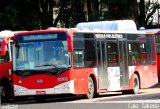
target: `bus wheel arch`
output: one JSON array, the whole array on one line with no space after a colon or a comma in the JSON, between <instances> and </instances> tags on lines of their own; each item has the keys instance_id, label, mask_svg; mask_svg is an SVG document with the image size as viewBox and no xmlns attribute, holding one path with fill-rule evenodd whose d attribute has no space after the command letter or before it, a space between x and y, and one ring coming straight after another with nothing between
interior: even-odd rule
<instances>
[{"instance_id":1,"label":"bus wheel arch","mask_svg":"<svg viewBox=\"0 0 160 109\"><path fill-rule=\"evenodd\" d=\"M132 93L134 94L138 94L139 92L140 86L141 88L140 81L141 83L140 78L140 76L138 72L135 72L133 76L134 76L133 79L133 88Z\"/></svg>"},{"instance_id":2,"label":"bus wheel arch","mask_svg":"<svg viewBox=\"0 0 160 109\"><path fill-rule=\"evenodd\" d=\"M99 94L97 88L97 81L95 80L97 80L95 76L96 75L91 74L90 76L93 80L94 86L94 96L92 97L97 97Z\"/></svg>"},{"instance_id":3,"label":"bus wheel arch","mask_svg":"<svg viewBox=\"0 0 160 109\"><path fill-rule=\"evenodd\" d=\"M8 86L10 82L9 81L7 78L8 77L3 77L1 80L1 85L4 86Z\"/></svg>"},{"instance_id":4,"label":"bus wheel arch","mask_svg":"<svg viewBox=\"0 0 160 109\"><path fill-rule=\"evenodd\" d=\"M134 74L135 75L137 75L139 79L139 90L141 87L141 80L139 72L136 71Z\"/></svg>"},{"instance_id":5,"label":"bus wheel arch","mask_svg":"<svg viewBox=\"0 0 160 109\"><path fill-rule=\"evenodd\" d=\"M1 99L1 103L5 103L9 102L11 95L10 97L11 85L9 81L6 77L3 77L1 80L0 93Z\"/></svg>"},{"instance_id":6,"label":"bus wheel arch","mask_svg":"<svg viewBox=\"0 0 160 109\"><path fill-rule=\"evenodd\" d=\"M94 96L96 92L97 94L97 85L96 80L94 76L94 75L91 74L88 78L88 90L87 94L83 94L83 98L88 99L92 99Z\"/></svg>"},{"instance_id":7,"label":"bus wheel arch","mask_svg":"<svg viewBox=\"0 0 160 109\"><path fill-rule=\"evenodd\" d=\"M140 76L138 72L136 71L135 73L134 71L132 83L133 84L132 87L133 85L132 89L128 90L123 90L122 93L125 94L138 94L139 92L140 86L141 88L140 83Z\"/></svg>"}]
</instances>

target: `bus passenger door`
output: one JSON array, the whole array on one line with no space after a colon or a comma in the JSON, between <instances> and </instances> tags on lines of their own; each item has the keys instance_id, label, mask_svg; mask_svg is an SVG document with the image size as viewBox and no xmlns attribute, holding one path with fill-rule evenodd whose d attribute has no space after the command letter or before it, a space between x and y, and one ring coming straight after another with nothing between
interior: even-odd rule
<instances>
[{"instance_id":1,"label":"bus passenger door","mask_svg":"<svg viewBox=\"0 0 160 109\"><path fill-rule=\"evenodd\" d=\"M106 53L106 45L104 41L97 41L96 43L97 57L97 63L98 67L97 65L98 69L98 77L99 81L98 79L99 83L98 81L99 87L99 89L107 89L108 87L108 75L107 68Z\"/></svg>"},{"instance_id":2,"label":"bus passenger door","mask_svg":"<svg viewBox=\"0 0 160 109\"><path fill-rule=\"evenodd\" d=\"M119 57L118 53L119 55L118 48L118 43L117 39L113 40L107 40L107 45L106 43L107 47L107 60L108 74L109 84L108 91L117 91L121 89L120 84L120 76L119 61Z\"/></svg>"},{"instance_id":3,"label":"bus passenger door","mask_svg":"<svg viewBox=\"0 0 160 109\"><path fill-rule=\"evenodd\" d=\"M120 73L120 85L121 87L126 86L130 85L129 84L129 79L128 64L128 56L127 47L127 43L126 39L119 39L118 42L119 48L118 46L119 50L119 59Z\"/></svg>"}]
</instances>

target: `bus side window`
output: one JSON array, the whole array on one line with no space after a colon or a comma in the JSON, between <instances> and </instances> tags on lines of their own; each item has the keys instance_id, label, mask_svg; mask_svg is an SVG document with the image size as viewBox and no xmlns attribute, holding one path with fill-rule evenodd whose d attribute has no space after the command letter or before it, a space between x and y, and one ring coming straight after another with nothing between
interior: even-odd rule
<instances>
[{"instance_id":1,"label":"bus side window","mask_svg":"<svg viewBox=\"0 0 160 109\"><path fill-rule=\"evenodd\" d=\"M82 50L76 50L75 48L74 53L74 67L77 68L84 67L84 51Z\"/></svg>"},{"instance_id":2,"label":"bus side window","mask_svg":"<svg viewBox=\"0 0 160 109\"><path fill-rule=\"evenodd\" d=\"M129 65L135 65L139 64L139 54L138 43L134 42L130 42L128 45L128 55L129 53L128 58Z\"/></svg>"},{"instance_id":3,"label":"bus side window","mask_svg":"<svg viewBox=\"0 0 160 109\"><path fill-rule=\"evenodd\" d=\"M160 43L156 43L156 48L157 46L156 50L157 48L157 54L160 54Z\"/></svg>"},{"instance_id":4,"label":"bus side window","mask_svg":"<svg viewBox=\"0 0 160 109\"><path fill-rule=\"evenodd\" d=\"M146 64L147 62L147 56L146 47L145 43L140 43L140 60L141 64Z\"/></svg>"},{"instance_id":5,"label":"bus side window","mask_svg":"<svg viewBox=\"0 0 160 109\"><path fill-rule=\"evenodd\" d=\"M156 44L157 54L160 54L160 35L156 35Z\"/></svg>"},{"instance_id":6,"label":"bus side window","mask_svg":"<svg viewBox=\"0 0 160 109\"><path fill-rule=\"evenodd\" d=\"M91 66L91 68L96 66L96 53L94 44L94 40L85 40L84 44L85 43L84 57L84 67L86 68L90 68Z\"/></svg>"},{"instance_id":7,"label":"bus side window","mask_svg":"<svg viewBox=\"0 0 160 109\"><path fill-rule=\"evenodd\" d=\"M108 60L107 58L108 64L108 66L111 66L109 67L113 66L117 66L118 64L118 54L117 56L118 52L117 54L117 48L118 48L116 43L108 43L107 46L107 56Z\"/></svg>"}]
</instances>

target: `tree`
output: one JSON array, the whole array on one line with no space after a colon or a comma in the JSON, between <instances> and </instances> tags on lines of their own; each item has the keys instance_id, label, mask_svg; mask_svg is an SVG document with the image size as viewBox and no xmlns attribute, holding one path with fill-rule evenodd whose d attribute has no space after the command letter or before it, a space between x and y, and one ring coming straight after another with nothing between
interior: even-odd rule
<instances>
[{"instance_id":1,"label":"tree","mask_svg":"<svg viewBox=\"0 0 160 109\"><path fill-rule=\"evenodd\" d=\"M24 1L18 0L1 0L0 3L0 11L1 9L0 16L0 30L6 30L4 29L15 30L25 30L40 29L40 19L39 21L37 13L29 0L22 0ZM28 11L28 10L32 10L33 11Z\"/></svg>"},{"instance_id":2,"label":"tree","mask_svg":"<svg viewBox=\"0 0 160 109\"><path fill-rule=\"evenodd\" d=\"M140 0L139 7L140 12L139 17L140 26L143 27L147 26L146 25L145 22L145 0Z\"/></svg>"},{"instance_id":3,"label":"tree","mask_svg":"<svg viewBox=\"0 0 160 109\"><path fill-rule=\"evenodd\" d=\"M1 9L0 14L0 28L1 30L11 28L9 27L14 28L16 28L18 25L18 21L16 21L16 20L18 16L17 17L18 11L18 10L15 5L13 1L11 0L12 1L7 0L3 1L4 0L0 1L0 11Z\"/></svg>"},{"instance_id":4,"label":"tree","mask_svg":"<svg viewBox=\"0 0 160 109\"><path fill-rule=\"evenodd\" d=\"M92 21L113 20L127 19L131 19L135 21L138 27L143 26L147 26L152 24L152 20L154 16L155 11L159 8L159 5L154 3L153 4L149 3L144 4L146 0L140 0L140 3L137 3L137 0L83 0L67 0L69 1L63 0L1 0L0 3L0 30L8 29L15 30L26 30L41 29L45 29L52 26L57 27L63 27L70 28L75 27L76 24L80 22Z\"/></svg>"},{"instance_id":5,"label":"tree","mask_svg":"<svg viewBox=\"0 0 160 109\"><path fill-rule=\"evenodd\" d=\"M160 17L155 15L158 15L159 13L156 14L156 11L160 9L159 3L158 2L153 0L149 0L149 1L145 3L145 13L144 11L145 15L145 27L148 28L155 28L156 26L156 28L160 25L158 24L160 22L157 22L157 24L155 25L152 24L156 22L154 22L153 21L155 17Z\"/></svg>"},{"instance_id":6,"label":"tree","mask_svg":"<svg viewBox=\"0 0 160 109\"><path fill-rule=\"evenodd\" d=\"M35 6L35 10L38 12L38 16L40 20L41 24L41 28L43 28L44 29L50 27L48 26L53 26L53 15L54 1L52 0L36 0L29 2L34 5L32 6Z\"/></svg>"}]
</instances>

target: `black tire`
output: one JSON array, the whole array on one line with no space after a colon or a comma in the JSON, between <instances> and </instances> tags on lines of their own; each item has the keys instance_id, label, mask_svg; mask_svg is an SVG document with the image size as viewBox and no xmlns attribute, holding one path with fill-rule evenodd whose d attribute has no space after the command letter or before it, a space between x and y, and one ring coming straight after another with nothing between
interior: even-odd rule
<instances>
[{"instance_id":1,"label":"black tire","mask_svg":"<svg viewBox=\"0 0 160 109\"><path fill-rule=\"evenodd\" d=\"M2 88L0 85L0 104L2 104L1 100L2 101L1 95L2 89Z\"/></svg>"},{"instance_id":2,"label":"black tire","mask_svg":"<svg viewBox=\"0 0 160 109\"><path fill-rule=\"evenodd\" d=\"M88 93L83 95L83 98L88 99L92 99L94 95L95 90L94 85L93 79L90 77L89 76L88 83Z\"/></svg>"},{"instance_id":3,"label":"black tire","mask_svg":"<svg viewBox=\"0 0 160 109\"><path fill-rule=\"evenodd\" d=\"M125 90L121 92L124 94L138 94L139 92L140 87L140 83L139 78L137 74L134 74L133 83L133 89L131 90Z\"/></svg>"},{"instance_id":4,"label":"black tire","mask_svg":"<svg viewBox=\"0 0 160 109\"><path fill-rule=\"evenodd\" d=\"M35 99L37 103L41 103L45 101L45 95L38 95L34 97L36 98Z\"/></svg>"},{"instance_id":5,"label":"black tire","mask_svg":"<svg viewBox=\"0 0 160 109\"><path fill-rule=\"evenodd\" d=\"M0 91L1 96L0 94L1 98L1 104L5 103L9 103L10 99L9 98L9 93L7 93L7 89L5 87L1 86Z\"/></svg>"},{"instance_id":6,"label":"black tire","mask_svg":"<svg viewBox=\"0 0 160 109\"><path fill-rule=\"evenodd\" d=\"M134 94L138 94L139 92L140 87L140 83L139 78L137 74L134 74L133 84L133 88L132 93Z\"/></svg>"},{"instance_id":7,"label":"black tire","mask_svg":"<svg viewBox=\"0 0 160 109\"><path fill-rule=\"evenodd\" d=\"M94 98L95 98L99 97L99 93L94 93L93 99Z\"/></svg>"}]
</instances>

